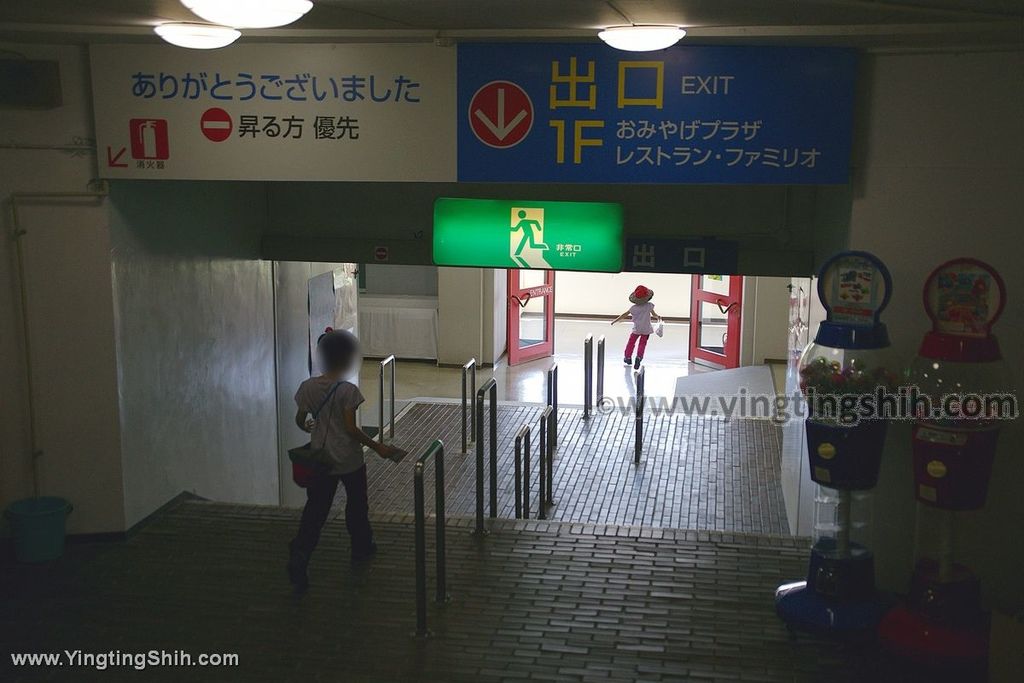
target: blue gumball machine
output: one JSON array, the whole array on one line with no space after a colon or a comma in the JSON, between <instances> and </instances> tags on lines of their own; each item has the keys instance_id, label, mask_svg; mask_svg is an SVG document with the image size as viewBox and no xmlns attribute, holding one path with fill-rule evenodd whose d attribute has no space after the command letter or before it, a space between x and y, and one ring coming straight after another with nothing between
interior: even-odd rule
<instances>
[{"instance_id":1,"label":"blue gumball machine","mask_svg":"<svg viewBox=\"0 0 1024 683\"><path fill-rule=\"evenodd\" d=\"M807 346L800 359L800 387L807 401L806 434L810 476L819 486L815 499L814 531L807 578L778 587L775 596L776 611L788 627L839 634L872 633L886 608L877 598L874 583L874 559L870 547L871 490L877 482L888 422L873 407L881 390L896 390L898 367L890 354L888 332L878 317L889 301L892 289L890 273L878 258L866 252L850 251L835 255L824 264L818 275L818 294L827 314L812 343Z\"/></svg>"}]
</instances>

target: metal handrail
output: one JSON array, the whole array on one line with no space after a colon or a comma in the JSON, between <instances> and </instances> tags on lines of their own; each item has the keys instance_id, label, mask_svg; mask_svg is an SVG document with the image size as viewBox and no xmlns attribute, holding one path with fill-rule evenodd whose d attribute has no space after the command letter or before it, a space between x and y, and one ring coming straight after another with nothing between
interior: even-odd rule
<instances>
[{"instance_id":1,"label":"metal handrail","mask_svg":"<svg viewBox=\"0 0 1024 683\"><path fill-rule=\"evenodd\" d=\"M393 440L395 436L395 380L396 364L394 355L390 355L380 362L378 387L379 391L379 412L378 410L379 424L378 441L384 444L384 382L385 368L389 365L391 370L390 377L390 411L389 434Z\"/></svg>"},{"instance_id":2,"label":"metal handrail","mask_svg":"<svg viewBox=\"0 0 1024 683\"><path fill-rule=\"evenodd\" d=\"M515 519L529 518L530 466L531 432L528 424L524 424L515 435Z\"/></svg>"},{"instance_id":3,"label":"metal handrail","mask_svg":"<svg viewBox=\"0 0 1024 683\"><path fill-rule=\"evenodd\" d=\"M448 600L446 585L446 549L445 528L446 524L445 505L444 448L443 441L435 440L422 456L415 462L414 469L416 604L416 636L425 637L429 634L427 627L426 604L426 560L425 537L424 473L425 463L433 456L435 460L435 473L436 581L435 602L444 603Z\"/></svg>"},{"instance_id":4,"label":"metal handrail","mask_svg":"<svg viewBox=\"0 0 1024 683\"><path fill-rule=\"evenodd\" d=\"M476 442L476 534L487 534L484 525L484 494L483 490L484 480L484 429L483 420L485 395L489 394L490 404L490 443L491 447L490 460L490 518L497 518L497 389L496 380L492 377L476 392L476 409L477 431L478 438Z\"/></svg>"},{"instance_id":5,"label":"metal handrail","mask_svg":"<svg viewBox=\"0 0 1024 683\"><path fill-rule=\"evenodd\" d=\"M592 407L593 373L593 334L586 334L584 341L584 399L583 420L589 419Z\"/></svg>"},{"instance_id":6,"label":"metal handrail","mask_svg":"<svg viewBox=\"0 0 1024 683\"><path fill-rule=\"evenodd\" d=\"M643 435L643 425L645 394L645 368L642 367L636 374L636 392L635 425L634 463L640 465Z\"/></svg>"},{"instance_id":7,"label":"metal handrail","mask_svg":"<svg viewBox=\"0 0 1024 683\"><path fill-rule=\"evenodd\" d=\"M550 438L552 451L557 448L557 432L558 410L558 364L554 362L547 372L547 404L552 407L552 414L550 422Z\"/></svg>"},{"instance_id":8,"label":"metal handrail","mask_svg":"<svg viewBox=\"0 0 1024 683\"><path fill-rule=\"evenodd\" d=\"M553 406L549 405L542 410L539 421L539 502L538 519L547 519L546 506L551 503L551 479L553 471L552 464L553 451L552 430L554 411ZM528 489L525 495L529 495Z\"/></svg>"},{"instance_id":9,"label":"metal handrail","mask_svg":"<svg viewBox=\"0 0 1024 683\"><path fill-rule=\"evenodd\" d=\"M462 367L462 453L468 453L468 444L477 440L475 403L472 399L476 392L476 372L477 366L476 359L472 358ZM469 408L469 423L470 437L467 439L467 404ZM467 394L467 374L471 380L470 389Z\"/></svg>"},{"instance_id":10,"label":"metal handrail","mask_svg":"<svg viewBox=\"0 0 1024 683\"><path fill-rule=\"evenodd\" d=\"M604 396L604 380L606 339L602 334L597 341L597 367L595 404L600 409Z\"/></svg>"}]
</instances>

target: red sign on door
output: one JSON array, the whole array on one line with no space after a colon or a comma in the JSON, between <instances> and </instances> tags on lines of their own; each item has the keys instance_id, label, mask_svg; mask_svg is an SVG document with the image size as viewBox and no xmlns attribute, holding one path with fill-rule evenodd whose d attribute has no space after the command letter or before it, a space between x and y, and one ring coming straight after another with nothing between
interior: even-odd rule
<instances>
[{"instance_id":1,"label":"red sign on door","mask_svg":"<svg viewBox=\"0 0 1024 683\"><path fill-rule=\"evenodd\" d=\"M168 122L164 119L133 119L129 120L131 154L133 159L140 160L165 160L169 158Z\"/></svg>"},{"instance_id":2,"label":"red sign on door","mask_svg":"<svg viewBox=\"0 0 1024 683\"><path fill-rule=\"evenodd\" d=\"M208 109L203 113L200 123L201 130L204 136L211 141L216 142L221 142L227 139L230 135L233 129L233 122L230 115L223 109L217 107Z\"/></svg>"},{"instance_id":3,"label":"red sign on door","mask_svg":"<svg viewBox=\"0 0 1024 683\"><path fill-rule=\"evenodd\" d=\"M496 148L509 148L521 142L531 130L534 120L534 108L528 95L519 85L506 81L492 81L479 89L471 99L468 114L472 131L479 140L486 145Z\"/></svg>"}]
</instances>

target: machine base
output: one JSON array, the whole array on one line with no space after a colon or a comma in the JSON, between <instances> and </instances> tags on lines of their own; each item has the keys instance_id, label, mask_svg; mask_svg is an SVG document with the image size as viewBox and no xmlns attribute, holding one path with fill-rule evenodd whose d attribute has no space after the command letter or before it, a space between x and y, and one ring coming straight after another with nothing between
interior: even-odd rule
<instances>
[{"instance_id":1,"label":"machine base","mask_svg":"<svg viewBox=\"0 0 1024 683\"><path fill-rule=\"evenodd\" d=\"M936 620L923 613L900 606L889 611L879 624L879 639L886 649L903 658L941 670L983 670L987 664L988 648L988 618L962 621Z\"/></svg>"},{"instance_id":2,"label":"machine base","mask_svg":"<svg viewBox=\"0 0 1024 683\"><path fill-rule=\"evenodd\" d=\"M805 580L779 586L776 590L775 597L776 612L788 627L823 633L842 635L872 635L888 607L875 598L840 600L823 596L809 588Z\"/></svg>"}]
</instances>

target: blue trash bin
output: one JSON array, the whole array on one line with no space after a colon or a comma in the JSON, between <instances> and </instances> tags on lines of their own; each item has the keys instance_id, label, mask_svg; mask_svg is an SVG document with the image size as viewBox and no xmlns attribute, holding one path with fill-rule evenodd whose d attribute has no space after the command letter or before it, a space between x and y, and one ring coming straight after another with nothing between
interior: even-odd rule
<instances>
[{"instance_id":1,"label":"blue trash bin","mask_svg":"<svg viewBox=\"0 0 1024 683\"><path fill-rule=\"evenodd\" d=\"M63 555L66 531L66 519L74 508L68 500L56 497L37 497L16 501L8 506L4 514L12 526L16 559L21 562L34 563L58 559Z\"/></svg>"}]
</instances>

